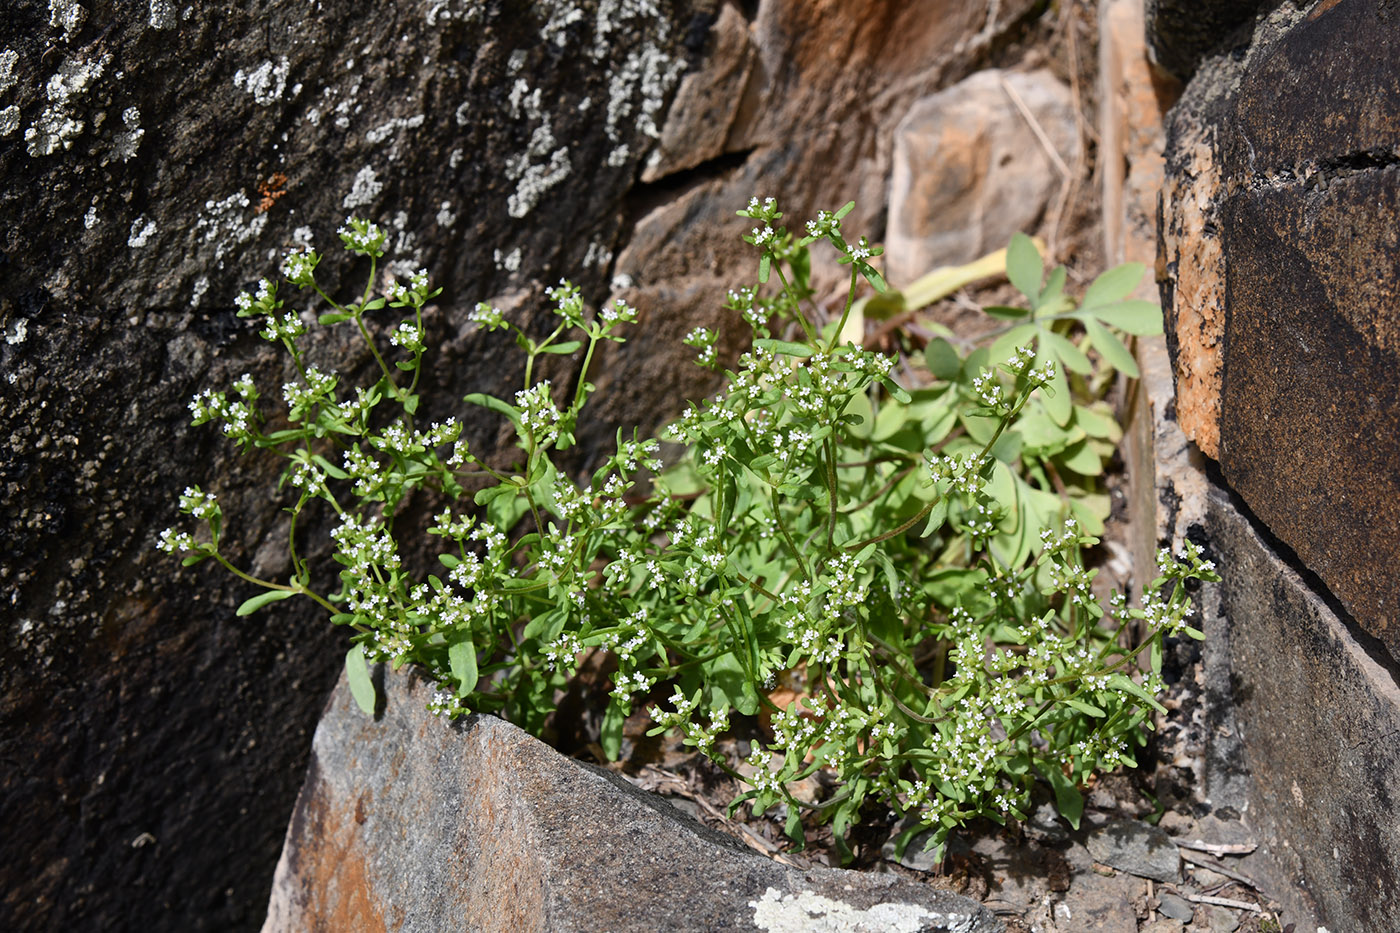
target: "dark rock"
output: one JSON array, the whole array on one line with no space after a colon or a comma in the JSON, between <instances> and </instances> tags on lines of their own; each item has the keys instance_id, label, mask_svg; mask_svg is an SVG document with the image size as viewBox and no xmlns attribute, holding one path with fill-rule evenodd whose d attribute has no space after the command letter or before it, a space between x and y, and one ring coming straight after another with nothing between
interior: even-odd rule
<instances>
[{"instance_id":1,"label":"dark rock","mask_svg":"<svg viewBox=\"0 0 1400 933\"><path fill-rule=\"evenodd\" d=\"M1163 882L1177 882L1180 878L1180 856L1175 844L1164 830L1141 821L1129 820L1117 820L1091 832L1086 841L1089 852L1100 863L1137 876Z\"/></svg>"},{"instance_id":2,"label":"dark rock","mask_svg":"<svg viewBox=\"0 0 1400 933\"><path fill-rule=\"evenodd\" d=\"M1172 115L1163 206L1164 259L1170 286L1165 292L1183 428L1207 455L1219 460L1225 479L1267 525L1324 583L1360 627L1400 659L1400 579L1376 570L1400 560L1400 483L1393 465L1400 460L1400 331L1391 308L1400 274L1395 216L1400 210L1400 165L1393 150L1400 131L1400 77L1391 65L1400 51L1395 10L1374 0L1343 0L1302 11L1285 5L1264 19L1238 59L1226 55L1203 66ZM1317 87L1338 87L1324 102L1308 90ZM1340 69L1352 58L1357 64L1342 81Z\"/></svg>"},{"instance_id":3,"label":"dark rock","mask_svg":"<svg viewBox=\"0 0 1400 933\"><path fill-rule=\"evenodd\" d=\"M1164 917L1186 923L1191 922L1194 916L1194 910L1190 902L1174 894L1167 892L1160 895L1158 910Z\"/></svg>"},{"instance_id":4,"label":"dark rock","mask_svg":"<svg viewBox=\"0 0 1400 933\"><path fill-rule=\"evenodd\" d=\"M1271 0L1146 0L1147 39L1157 65L1180 81L1188 81L1204 57L1227 48L1232 39L1240 40L1239 28L1248 24L1259 10L1266 8Z\"/></svg>"},{"instance_id":5,"label":"dark rock","mask_svg":"<svg viewBox=\"0 0 1400 933\"><path fill-rule=\"evenodd\" d=\"M1400 698L1393 665L1378 646L1353 632L1306 581L1280 558L1227 494L1217 489L1209 497L1208 529L1211 546L1225 577L1205 607L1222 620L1207 631L1228 655L1215 663L1226 663L1239 742L1232 747L1235 768L1249 775L1243 822L1227 821L1199 830L1208 842L1219 842L1232 825L1260 844L1255 853L1235 863L1284 906L1284 917L1309 918L1334 930L1384 929L1400 911L1400 828L1395 821L1397 776L1400 768Z\"/></svg>"},{"instance_id":6,"label":"dark rock","mask_svg":"<svg viewBox=\"0 0 1400 933\"><path fill-rule=\"evenodd\" d=\"M537 310L540 284L575 276L595 301L606 296L611 269L595 260L621 240L625 199L689 55L681 45L694 10L681 0L643 18L625 10L568 23L567 5L446 0L409 4L272 0L228 5L9 1L0 20L0 374L0 584L8 620L0 658L0 807L11 819L0 845L0 929L127 929L137 917L154 930L249 929L258 923L315 718L339 666L344 642L319 612L285 602L245 621L231 611L250 591L208 564L189 570L151 549L161 528L175 523L174 494L188 482L222 494L232 559L277 574L276 545L287 537L271 457L238 457L213 428L189 429L185 403L198 388L221 388L247 370L266 387L285 381L280 362L231 309L237 291L276 269L279 255L309 235L328 255L322 269L331 283L365 274L342 259L333 232L349 211L375 216L392 230L391 261L429 268L446 289L431 335L448 346L430 375L440 408L472 389L503 392L519 379L517 358L471 332L456 341L461 312L478 300L523 291L522 321ZM332 338L314 350L347 374L366 363ZM469 429L488 445L496 426L482 421Z\"/></svg>"},{"instance_id":7,"label":"dark rock","mask_svg":"<svg viewBox=\"0 0 1400 933\"><path fill-rule=\"evenodd\" d=\"M965 898L891 876L817 868L803 873L757 854L610 773L566 758L502 720L479 715L451 724L424 711L433 688L410 672L385 675L386 703L376 720L362 714L342 682L317 730L307 779L287 833L263 933L317 929L564 931L742 930L991 933L1002 928L987 909Z\"/></svg>"}]
</instances>

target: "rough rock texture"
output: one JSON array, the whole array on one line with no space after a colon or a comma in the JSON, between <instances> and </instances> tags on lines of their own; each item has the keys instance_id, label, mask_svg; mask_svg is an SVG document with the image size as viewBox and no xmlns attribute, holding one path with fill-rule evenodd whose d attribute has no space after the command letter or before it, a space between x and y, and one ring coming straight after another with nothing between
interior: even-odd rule
<instances>
[{"instance_id":1,"label":"rough rock texture","mask_svg":"<svg viewBox=\"0 0 1400 933\"><path fill-rule=\"evenodd\" d=\"M1224 580L1207 604L1207 633L1227 655L1215 663L1217 674L1230 679L1237 737L1217 728L1216 744L1226 744L1243 759L1232 764L1249 775L1246 799L1221 800L1216 786L1206 788L1217 807L1227 803L1240 810L1261 847L1242 868L1285 905L1285 915L1311 929L1309 918L1333 930L1389 930L1400 913L1400 825L1395 821L1397 777L1400 771L1400 693L1393 664L1374 641L1357 635L1317 593L1317 580L1305 580L1276 555L1276 544L1252 525L1239 504L1218 488L1210 493L1207 529L1213 558L1224 568Z\"/></svg>"},{"instance_id":2,"label":"rough rock texture","mask_svg":"<svg viewBox=\"0 0 1400 933\"><path fill-rule=\"evenodd\" d=\"M13 820L0 845L0 928L118 928L137 915L153 930L246 929L257 921L313 722L339 665L341 638L311 608L283 602L247 620L231 616L248 591L207 565L185 571L150 545L175 516L171 492L195 481L222 496L231 558L267 577L289 572L277 555L286 534L267 459L237 457L212 428L189 430L184 405L196 389L224 386L245 370L269 390L288 375L251 324L231 315L231 297L274 269L280 253L309 239L328 252L324 278L349 282L361 271L340 260L331 233L351 211L388 224L397 271L427 266L446 289L428 334L444 351L426 374L429 416L443 416L465 390L511 391L521 374L509 344L462 325L462 310L490 298L528 327L542 327L541 288L567 274L599 301L617 272L632 276L645 317L630 347L608 349L597 382L621 390L580 433L582 463L610 449L617 424L655 425L678 407L680 396L713 389L673 338L716 314L714 295L753 272L732 212L754 192L782 196L796 216L859 198L850 228L880 238L891 129L912 102L986 64L1023 34L1044 4L1006 0L987 9L950 0L838 2L419 0L395 4L249 0L220 5L12 0L0 22L0 353L0 529L0 581L9 623L0 652L0 806ZM349 374L368 364L349 341L333 335L315 347L325 364ZM478 450L495 442L498 425L484 418L467 426ZM578 361L557 359L553 374L566 383Z\"/></svg>"},{"instance_id":3,"label":"rough rock texture","mask_svg":"<svg viewBox=\"0 0 1400 933\"><path fill-rule=\"evenodd\" d=\"M895 130L886 249L886 272L894 284L908 283L936 267L966 263L1006 245L1014 232L1033 230L1051 206L1080 154L1081 146L1070 89L1049 72L1013 73L994 70L979 71L951 88L917 101Z\"/></svg>"},{"instance_id":4,"label":"rough rock texture","mask_svg":"<svg viewBox=\"0 0 1400 933\"><path fill-rule=\"evenodd\" d=\"M570 274L601 299L625 217L625 200L683 69L702 56L707 33L689 3L631 4L533 4L447 0L386 4L273 0L213 5L15 1L0 20L0 331L0 490L0 583L7 625L0 651L0 807L11 819L0 845L0 926L9 929L120 929L138 917L153 930L248 929L260 919L286 816L304 766L308 735L337 670L343 642L318 613L287 603L248 619L234 619L231 607L251 593L208 564L190 571L151 549L158 531L176 519L172 494L192 482L223 495L233 560L274 577L288 573L274 556L286 532L266 458L238 458L213 428L188 429L185 403L198 388L222 387L247 370L271 392L286 376L251 324L232 315L233 294L275 269L280 253L309 238L327 252L327 279L348 275L332 234L348 212L374 216L391 228L395 268L428 266L447 289L429 334L447 348L431 375L443 407L471 388L503 391L518 378L517 358L460 326L460 307L515 290L523 321L537 312L540 285ZM335 337L316 351L343 373L365 364ZM474 439L490 441L496 425L480 422Z\"/></svg>"},{"instance_id":5,"label":"rough rock texture","mask_svg":"<svg viewBox=\"0 0 1400 933\"><path fill-rule=\"evenodd\" d=\"M1400 168L1394 151L1400 139L1400 28L1393 8L1370 0L1345 0L1298 11L1287 4L1261 24L1248 51L1203 65L1172 117L1163 217L1165 261L1174 284L1168 296L1182 426L1207 455L1218 458L1226 479L1264 522L1319 576L1361 627L1400 658L1400 579L1380 569L1400 560L1400 407L1400 320L1395 299L1400 280L1395 217L1400 211ZM1311 92L1317 86L1334 89L1324 97Z\"/></svg>"},{"instance_id":6,"label":"rough rock texture","mask_svg":"<svg viewBox=\"0 0 1400 933\"><path fill-rule=\"evenodd\" d=\"M1166 72L1181 81L1189 80L1204 57L1220 50L1223 42L1227 42L1253 19L1257 12L1268 7L1271 0L1146 0L1147 35L1154 62ZM1247 41L1247 32L1242 38Z\"/></svg>"},{"instance_id":7,"label":"rough rock texture","mask_svg":"<svg viewBox=\"0 0 1400 933\"><path fill-rule=\"evenodd\" d=\"M991 933L1002 926L977 902L895 877L824 869L804 872L779 864L699 824L662 799L638 790L610 773L569 760L499 718L476 716L451 724L424 711L433 689L410 673L384 675L385 707L374 720L359 711L344 683L336 690L317 730L308 777L290 822L263 933L312 930L493 931L778 931Z\"/></svg>"}]
</instances>

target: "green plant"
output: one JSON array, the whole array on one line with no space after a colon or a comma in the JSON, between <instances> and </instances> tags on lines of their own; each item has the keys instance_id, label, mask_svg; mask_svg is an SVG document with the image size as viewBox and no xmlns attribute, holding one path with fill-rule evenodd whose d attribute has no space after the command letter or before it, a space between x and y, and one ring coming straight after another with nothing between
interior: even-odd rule
<instances>
[{"instance_id":1,"label":"green plant","mask_svg":"<svg viewBox=\"0 0 1400 933\"><path fill-rule=\"evenodd\" d=\"M375 705L367 662L420 663L439 681L437 712L496 711L537 732L585 652L608 651L616 663L600 744L615 756L632 706L647 700L656 731L671 730L736 774L715 748L733 713L750 716L769 706L772 739L754 744L741 797L760 811L787 802L789 834L801 840L803 815L831 820L838 841L871 797L914 816L940 846L951 829L973 817L1022 818L1037 775L1053 786L1063 815L1075 823L1083 805L1076 787L1095 770L1129 763L1158 695L1162 637L1192 630L1185 581L1215 576L1193 547L1178 560L1166 553L1139 609L1116 594L1104 612L1081 552L1096 542L1108 504L1095 482L1119 432L1104 404L1090 401L1111 367L1136 371L1110 326L1141 334L1161 327L1156 306L1124 300L1143 270L1126 266L1099 277L1078 307L1063 295L1064 268L1045 275L1033 243L1019 236L1008 249L1007 272L1031 307L989 309L1011 326L991 344L964 355L945 338L927 345L921 386L907 391L891 378L898 360L840 342L862 278L884 290L870 244L843 238L842 211L820 213L801 238L788 233L771 198L740 211L756 225L745 239L759 251L758 284L730 291L725 304L753 326L753 345L718 396L692 405L661 437L681 447L665 466L659 439L618 434L617 451L581 482L555 467L594 388L586 378L596 348L636 313L619 300L590 317L578 290L566 282L548 291L559 323L546 337L529 336L485 304L470 315L484 328L509 330L525 355L524 387L509 401L473 393L465 400L511 422L518 459L488 464L466 447L458 421L417 425L423 305L436 294L423 272L375 297L373 284L386 237L376 225L352 219L340 233L347 249L370 259L369 282L356 302L339 304L315 282L316 252L292 253L282 267L288 281L327 303L320 324L355 326L379 368L378 380L349 394L305 359L303 326L269 281L239 299L239 315L266 317L263 336L286 347L299 377L283 387L289 427L268 431L252 379L235 382L233 394L202 392L191 404L196 423L218 419L236 442L287 457L293 576L285 583L253 579L220 553L222 514L212 496L191 487L180 508L207 523L206 537L166 530L160 547L189 553L186 565L209 557L262 589L238 613L302 593L354 631L346 666L352 692L367 711ZM428 533L442 538L441 574L414 575L402 564L396 524L408 495L422 486L477 509L442 508ZM335 510L339 592L318 594L297 545L296 518L317 499ZM841 319L824 325L811 303L808 246L826 240L850 271ZM582 353L582 372L568 397L534 375L541 355ZM830 769L840 789L816 805L799 804L788 788L819 769ZM394 364L378 348L365 318L388 307L409 315L392 334ZM685 337L705 366L718 367L715 335L699 328ZM779 710L769 697L781 679L801 696ZM1142 620L1148 635L1134 646L1122 644L1130 620ZM1090 342L1103 361L1096 370L1084 350ZM1152 661L1143 676L1135 663L1144 650Z\"/></svg>"}]
</instances>

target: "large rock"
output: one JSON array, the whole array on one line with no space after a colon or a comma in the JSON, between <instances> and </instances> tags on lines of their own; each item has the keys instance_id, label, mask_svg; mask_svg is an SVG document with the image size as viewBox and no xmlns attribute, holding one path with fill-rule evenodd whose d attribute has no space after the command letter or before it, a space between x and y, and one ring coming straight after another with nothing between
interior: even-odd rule
<instances>
[{"instance_id":1,"label":"large rock","mask_svg":"<svg viewBox=\"0 0 1400 933\"><path fill-rule=\"evenodd\" d=\"M189 570L151 548L160 530L175 521L173 494L189 482L222 494L232 559L274 577L290 572L275 555L288 534L269 457L238 457L213 428L189 429L185 404L194 391L252 372L267 391L286 380L279 357L232 313L232 296L276 267L279 254L310 237L325 252L328 281L352 278L332 233L350 212L376 217L391 229L394 268L427 266L447 289L429 334L445 348L430 374L432 418L447 413L467 390L509 391L520 378L519 356L461 326L462 311L478 300L518 292L520 320L533 327L541 284L575 276L595 300L605 295L625 221L625 195L643 165L680 72L703 56L706 34L690 3L518 3L430 0L399 4L270 0L230 5L9 0L0 19L0 399L0 582L6 622L0 660L0 807L10 820L0 844L0 927L8 929L124 929L248 929L258 924L313 725L338 667L344 641L312 607L285 603L250 619L234 619L232 608L252 593L209 564ZM367 362L336 337L314 351L341 372L354 373ZM492 442L497 424L481 418L468 429L481 446ZM322 537L313 525L304 540L315 550ZM559 360L564 381L577 361Z\"/></svg>"},{"instance_id":2,"label":"large rock","mask_svg":"<svg viewBox=\"0 0 1400 933\"><path fill-rule=\"evenodd\" d=\"M1241 868L1284 905L1286 918L1311 931L1313 921L1332 930L1390 930L1400 912L1400 825L1396 819L1400 778L1400 692L1391 668L1369 639L1357 635L1310 582L1277 556L1269 541L1222 489L1209 494L1206 529L1212 554L1223 569L1223 581L1205 601L1207 634L1217 654L1207 657L1207 682L1224 683L1233 711L1232 729L1215 722L1211 742L1217 754L1208 778L1207 795L1216 806L1230 805L1242 813L1260 848ZM1248 776L1242 800L1232 774Z\"/></svg>"},{"instance_id":3,"label":"large rock","mask_svg":"<svg viewBox=\"0 0 1400 933\"><path fill-rule=\"evenodd\" d=\"M965 263L1004 246L1015 232L1033 230L1046 214L1065 207L1055 203L1082 151L1071 92L1047 70L1025 73L986 70L978 72L952 87L916 102L895 130L886 250L887 275L898 287L939 266Z\"/></svg>"},{"instance_id":4,"label":"large rock","mask_svg":"<svg viewBox=\"0 0 1400 933\"><path fill-rule=\"evenodd\" d=\"M373 720L359 711L344 683L335 692L316 733L308 776L290 823L263 933L298 933L305 930L498 931L509 933L588 931L826 931L830 933L990 933L1003 928L984 907L963 897L891 876L822 869L805 872L783 866L694 821L663 799L640 790L609 772L568 759L494 716L474 716L453 724L424 711L433 688L411 672L385 675L383 711Z\"/></svg>"},{"instance_id":5,"label":"large rock","mask_svg":"<svg viewBox=\"0 0 1400 933\"><path fill-rule=\"evenodd\" d=\"M1400 554L1400 322L1394 297L1400 289L1400 169L1393 152L1400 135L1400 31L1390 6L1370 0L1344 0L1299 11L1286 4L1262 23L1247 51L1203 65L1173 114L1163 215L1166 265L1175 284L1168 295L1170 335L1175 343L1181 424L1208 455L1217 458L1226 479L1253 511L1324 583L1363 630L1381 641L1393 660L1400 657L1400 578L1389 572ZM1322 98L1308 89L1333 88Z\"/></svg>"}]
</instances>

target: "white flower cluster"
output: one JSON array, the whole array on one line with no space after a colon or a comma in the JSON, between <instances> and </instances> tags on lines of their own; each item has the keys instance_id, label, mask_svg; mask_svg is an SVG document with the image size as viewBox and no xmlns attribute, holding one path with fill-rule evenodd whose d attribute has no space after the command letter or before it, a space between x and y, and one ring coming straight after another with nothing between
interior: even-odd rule
<instances>
[{"instance_id":1,"label":"white flower cluster","mask_svg":"<svg viewBox=\"0 0 1400 933\"><path fill-rule=\"evenodd\" d=\"M305 384L298 382L286 382L282 388L283 398L291 413L291 420L300 421L312 406L332 396L339 377L333 373L325 373L313 366L305 371Z\"/></svg>"},{"instance_id":2,"label":"white flower cluster","mask_svg":"<svg viewBox=\"0 0 1400 933\"><path fill-rule=\"evenodd\" d=\"M603 306L599 313L599 318L603 323L605 331L609 331L613 328L624 323L634 323L638 318L638 310L619 298L608 304Z\"/></svg>"},{"instance_id":3,"label":"white flower cluster","mask_svg":"<svg viewBox=\"0 0 1400 933\"><path fill-rule=\"evenodd\" d=\"M715 347L718 337L715 333L704 327L696 327L684 337L683 344L699 350L696 362L703 367L710 368L715 365L717 357Z\"/></svg>"},{"instance_id":4,"label":"white flower cluster","mask_svg":"<svg viewBox=\"0 0 1400 933\"><path fill-rule=\"evenodd\" d=\"M521 411L521 425L532 434L536 444L542 446L552 443L558 438L558 428L563 416L562 412L557 408L550 394L551 384L549 380L544 380L527 389L518 391L515 396L515 404Z\"/></svg>"},{"instance_id":5,"label":"white flower cluster","mask_svg":"<svg viewBox=\"0 0 1400 933\"><path fill-rule=\"evenodd\" d=\"M213 494L203 492L197 487L187 487L179 499L179 507L182 512L204 520L212 518L219 513L219 508L216 498Z\"/></svg>"},{"instance_id":6,"label":"white flower cluster","mask_svg":"<svg viewBox=\"0 0 1400 933\"><path fill-rule=\"evenodd\" d=\"M260 334L262 338L270 342L281 340L291 342L305 334L307 329L297 313L289 310L279 317L276 313L269 313L264 327Z\"/></svg>"},{"instance_id":7,"label":"white flower cluster","mask_svg":"<svg viewBox=\"0 0 1400 933\"><path fill-rule=\"evenodd\" d=\"M417 354L422 352L424 348L423 340L424 332L422 325L414 321L403 321L390 337L391 344L407 350L412 353Z\"/></svg>"},{"instance_id":8,"label":"white flower cluster","mask_svg":"<svg viewBox=\"0 0 1400 933\"><path fill-rule=\"evenodd\" d=\"M940 457L933 457L926 462L926 468L933 482L946 482L950 484L949 491L955 490L969 496L975 496L983 490L987 482L980 474L985 463L976 453L968 453L960 457L951 455Z\"/></svg>"},{"instance_id":9,"label":"white flower cluster","mask_svg":"<svg viewBox=\"0 0 1400 933\"><path fill-rule=\"evenodd\" d=\"M481 324L488 330L494 330L503 328L507 326L501 311L484 302L479 302L474 309L466 315L469 321Z\"/></svg>"},{"instance_id":10,"label":"white flower cluster","mask_svg":"<svg viewBox=\"0 0 1400 933\"><path fill-rule=\"evenodd\" d=\"M223 431L227 436L237 439L247 439L252 429L253 410L249 400L228 400L223 393L205 389L193 396L187 407L192 414L192 424L200 425L217 418L224 422Z\"/></svg>"},{"instance_id":11,"label":"white flower cluster","mask_svg":"<svg viewBox=\"0 0 1400 933\"><path fill-rule=\"evenodd\" d=\"M282 265L283 275L293 284L300 288L308 287L314 284L314 272L320 257L313 251L308 248L291 251L287 254Z\"/></svg>"},{"instance_id":12,"label":"white flower cluster","mask_svg":"<svg viewBox=\"0 0 1400 933\"><path fill-rule=\"evenodd\" d=\"M347 217L345 224L340 227L337 233L348 250L362 255L381 256L389 235L376 223L353 217Z\"/></svg>"}]
</instances>

